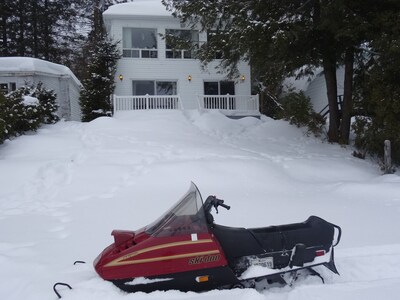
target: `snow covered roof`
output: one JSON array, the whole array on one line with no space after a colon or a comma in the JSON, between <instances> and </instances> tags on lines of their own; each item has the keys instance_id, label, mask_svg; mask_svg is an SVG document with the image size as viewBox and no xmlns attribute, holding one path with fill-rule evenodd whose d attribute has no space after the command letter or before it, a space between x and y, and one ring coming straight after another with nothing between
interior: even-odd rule
<instances>
[{"instance_id":1,"label":"snow covered roof","mask_svg":"<svg viewBox=\"0 0 400 300\"><path fill-rule=\"evenodd\" d=\"M0 57L0 73L18 73L29 72L46 74L50 74L58 76L70 76L78 85L82 85L78 79L69 68L63 65L53 63L43 60L35 58L27 57Z\"/></svg>"},{"instance_id":2,"label":"snow covered roof","mask_svg":"<svg viewBox=\"0 0 400 300\"><path fill-rule=\"evenodd\" d=\"M161 0L133 0L133 2L122 3L110 6L103 14L104 18L109 18L115 16L164 16L172 17L172 13L166 9L166 8L161 2Z\"/></svg>"}]
</instances>

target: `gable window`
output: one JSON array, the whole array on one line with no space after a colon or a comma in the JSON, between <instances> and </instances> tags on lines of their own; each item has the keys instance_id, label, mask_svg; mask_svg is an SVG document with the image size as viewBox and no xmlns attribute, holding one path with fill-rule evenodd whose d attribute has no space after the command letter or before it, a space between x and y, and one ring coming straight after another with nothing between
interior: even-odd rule
<instances>
[{"instance_id":1,"label":"gable window","mask_svg":"<svg viewBox=\"0 0 400 300\"><path fill-rule=\"evenodd\" d=\"M144 58L158 58L157 43L157 38L156 29L148 28L123 28L123 57Z\"/></svg>"},{"instance_id":2,"label":"gable window","mask_svg":"<svg viewBox=\"0 0 400 300\"><path fill-rule=\"evenodd\" d=\"M167 29L166 29L166 58L173 59L189 59L194 58L194 51L198 48L199 42L199 32L196 30Z\"/></svg>"},{"instance_id":3,"label":"gable window","mask_svg":"<svg viewBox=\"0 0 400 300\"><path fill-rule=\"evenodd\" d=\"M138 96L147 95L145 94L152 95L176 95L177 93L177 82L175 81L164 81L144 80L134 80L136 81L132 81L133 87L133 95Z\"/></svg>"}]
</instances>

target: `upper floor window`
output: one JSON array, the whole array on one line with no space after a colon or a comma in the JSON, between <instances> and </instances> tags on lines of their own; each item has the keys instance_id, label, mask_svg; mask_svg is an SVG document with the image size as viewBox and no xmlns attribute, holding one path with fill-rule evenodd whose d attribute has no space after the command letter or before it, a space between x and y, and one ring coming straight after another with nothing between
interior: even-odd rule
<instances>
[{"instance_id":1,"label":"upper floor window","mask_svg":"<svg viewBox=\"0 0 400 300\"><path fill-rule=\"evenodd\" d=\"M156 29L148 28L123 28L123 57L146 58L158 58L157 45L157 36Z\"/></svg>"},{"instance_id":2,"label":"upper floor window","mask_svg":"<svg viewBox=\"0 0 400 300\"><path fill-rule=\"evenodd\" d=\"M196 51L199 45L199 32L195 30L168 29L166 29L166 58L179 59L189 59L194 58L194 51Z\"/></svg>"}]
</instances>

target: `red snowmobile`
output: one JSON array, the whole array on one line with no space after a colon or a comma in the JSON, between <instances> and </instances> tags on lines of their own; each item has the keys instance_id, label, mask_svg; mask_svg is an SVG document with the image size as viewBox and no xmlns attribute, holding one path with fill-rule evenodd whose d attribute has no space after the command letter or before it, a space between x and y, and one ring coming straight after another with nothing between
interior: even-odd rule
<instances>
[{"instance_id":1,"label":"red snowmobile","mask_svg":"<svg viewBox=\"0 0 400 300\"><path fill-rule=\"evenodd\" d=\"M301 271L324 279L312 268L321 264L338 275L334 262L334 247L339 243L341 235L340 227L315 216L311 216L304 222L300 223L251 229L227 227L215 224L210 210L214 207L218 213L218 207L230 209L223 201L213 196L209 196L204 203L197 187L192 183L187 193L169 210L155 222L137 231L113 230L114 243L107 247L94 261L94 266L98 274L104 279L110 281L123 290L129 292L163 290L200 291L238 287L257 287L258 283L269 284L277 283L284 284L294 280Z\"/></svg>"}]
</instances>

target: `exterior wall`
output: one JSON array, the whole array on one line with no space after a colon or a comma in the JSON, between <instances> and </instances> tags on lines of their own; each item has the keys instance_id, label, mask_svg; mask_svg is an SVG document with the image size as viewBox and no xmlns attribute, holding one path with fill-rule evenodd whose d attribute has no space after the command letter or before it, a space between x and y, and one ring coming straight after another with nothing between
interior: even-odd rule
<instances>
[{"instance_id":1,"label":"exterior wall","mask_svg":"<svg viewBox=\"0 0 400 300\"><path fill-rule=\"evenodd\" d=\"M14 73L12 74L0 74L0 83L16 83L16 87L18 88L26 85L26 83L28 84L32 84L34 81L32 74L23 74L16 76L18 75Z\"/></svg>"},{"instance_id":2,"label":"exterior wall","mask_svg":"<svg viewBox=\"0 0 400 300\"><path fill-rule=\"evenodd\" d=\"M76 84L70 76L61 76L42 74L36 74L25 72L19 73L15 72L11 74L0 74L0 83L6 83L15 82L17 89L26 85L36 85L40 82L42 82L45 88L53 90L57 94L56 102L59 107L57 114L59 117L68 120L81 121L81 112L79 102L79 95L80 87Z\"/></svg>"},{"instance_id":3,"label":"exterior wall","mask_svg":"<svg viewBox=\"0 0 400 300\"><path fill-rule=\"evenodd\" d=\"M82 114L80 105L79 101L80 93L80 86L76 85L72 79L68 79L68 84L70 111L70 120L73 121L81 121L82 117Z\"/></svg>"},{"instance_id":4,"label":"exterior wall","mask_svg":"<svg viewBox=\"0 0 400 300\"><path fill-rule=\"evenodd\" d=\"M177 93L182 98L183 109L198 109L198 104L197 95L204 95L204 89L203 85L204 81L219 81L226 80L226 75L217 73L218 59L208 65L207 69L203 70L202 69L199 61L194 59L165 59L165 42L159 34L165 34L165 29L183 29L177 20L172 18L160 17L152 20L116 19L111 20L106 23L110 36L116 41L120 41L121 54L122 52L122 30L124 27L147 28L157 28L157 38L158 58L121 58L118 63L115 81L116 81L115 95L133 95L132 80L165 80L177 82ZM239 80L235 85L235 95L251 95L250 66L244 62L239 65L239 72L246 78L243 82ZM199 32L199 42L206 41L206 32ZM124 76L122 82L118 78L119 74ZM191 82L187 79L190 74L192 78Z\"/></svg>"},{"instance_id":5,"label":"exterior wall","mask_svg":"<svg viewBox=\"0 0 400 300\"><path fill-rule=\"evenodd\" d=\"M307 87L304 92L306 96L310 97L314 110L318 113L328 104L327 91L326 87L325 78L322 72L317 74L315 78L311 81ZM337 76L338 96L343 94L344 72L344 68L340 67L337 71Z\"/></svg>"}]
</instances>

